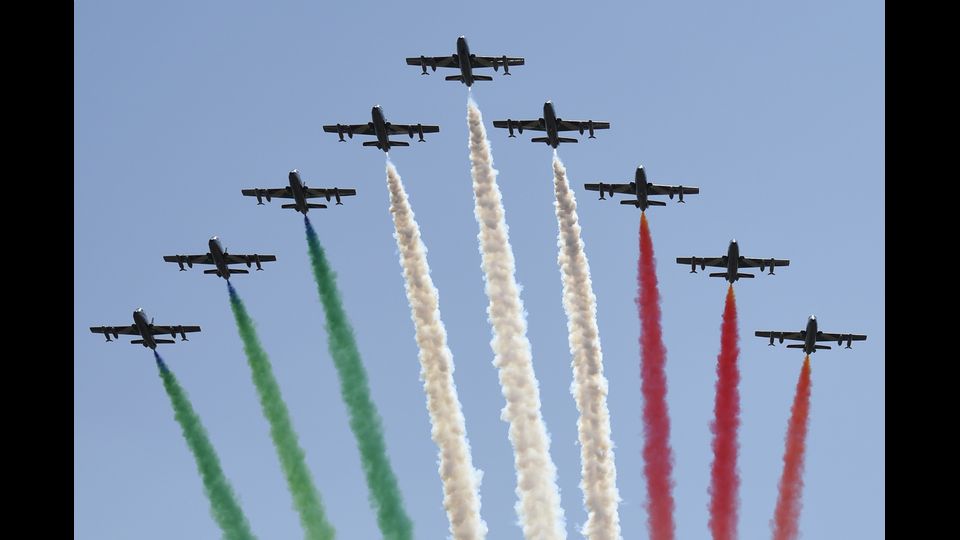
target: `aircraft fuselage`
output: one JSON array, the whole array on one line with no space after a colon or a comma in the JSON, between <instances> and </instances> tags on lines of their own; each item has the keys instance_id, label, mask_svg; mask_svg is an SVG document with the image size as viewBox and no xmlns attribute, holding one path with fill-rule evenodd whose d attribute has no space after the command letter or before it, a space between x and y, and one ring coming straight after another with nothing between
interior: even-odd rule
<instances>
[{"instance_id":1,"label":"aircraft fuselage","mask_svg":"<svg viewBox=\"0 0 960 540\"><path fill-rule=\"evenodd\" d=\"M637 168L635 175L635 179L634 183L636 198L640 202L639 206L642 212L648 208L648 194L646 174L642 166Z\"/></svg>"},{"instance_id":2,"label":"aircraft fuselage","mask_svg":"<svg viewBox=\"0 0 960 540\"><path fill-rule=\"evenodd\" d=\"M474 81L472 71L472 66L469 48L465 37L462 36L457 39L457 51L458 61L464 83L470 88Z\"/></svg>"},{"instance_id":3,"label":"aircraft fuselage","mask_svg":"<svg viewBox=\"0 0 960 540\"><path fill-rule=\"evenodd\" d=\"M815 316L811 315L808 320L805 332L804 341L804 352L808 355L814 353L816 350L816 342L818 331L817 322Z\"/></svg>"},{"instance_id":4,"label":"aircraft fuselage","mask_svg":"<svg viewBox=\"0 0 960 540\"><path fill-rule=\"evenodd\" d=\"M378 105L372 108L372 121L377 140L378 140L378 147L385 152L389 152L390 143L389 138L389 134L382 108Z\"/></svg>"},{"instance_id":5,"label":"aircraft fuselage","mask_svg":"<svg viewBox=\"0 0 960 540\"><path fill-rule=\"evenodd\" d=\"M228 280L230 276L230 271L225 261L224 252L219 240L216 236L210 239L208 243L210 251L210 253L218 272L218 276Z\"/></svg>"},{"instance_id":6,"label":"aircraft fuselage","mask_svg":"<svg viewBox=\"0 0 960 540\"><path fill-rule=\"evenodd\" d=\"M559 146L559 139L557 121L554 108L550 100L544 103L544 123L548 139L548 144L555 149Z\"/></svg>"},{"instance_id":7,"label":"aircraft fuselage","mask_svg":"<svg viewBox=\"0 0 960 540\"><path fill-rule=\"evenodd\" d=\"M298 170L295 169L289 172L289 180L291 191L295 201L297 211L306 215L308 209L302 181L299 174Z\"/></svg>"},{"instance_id":8,"label":"aircraft fuselage","mask_svg":"<svg viewBox=\"0 0 960 540\"><path fill-rule=\"evenodd\" d=\"M138 330L143 341L143 346L156 350L157 344L154 339L146 313L141 308L134 311L133 314L134 323Z\"/></svg>"},{"instance_id":9,"label":"aircraft fuselage","mask_svg":"<svg viewBox=\"0 0 960 540\"><path fill-rule=\"evenodd\" d=\"M736 240L731 240L728 248L727 261L727 280L732 284L736 282L739 278L738 274L739 260L739 247Z\"/></svg>"}]
</instances>

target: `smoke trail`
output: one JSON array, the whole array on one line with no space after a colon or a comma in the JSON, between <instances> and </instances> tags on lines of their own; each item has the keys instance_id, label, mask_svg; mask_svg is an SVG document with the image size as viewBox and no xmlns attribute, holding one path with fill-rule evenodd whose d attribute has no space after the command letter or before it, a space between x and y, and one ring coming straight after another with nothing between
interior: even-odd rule
<instances>
[{"instance_id":1,"label":"smoke trail","mask_svg":"<svg viewBox=\"0 0 960 540\"><path fill-rule=\"evenodd\" d=\"M565 520L556 479L556 470L549 453L550 441L542 418L538 384L533 368L531 347L526 335L526 319L515 276L514 258L503 213L500 193L496 183L489 147L478 109L472 103L468 109L468 123L470 127L470 151L475 199L475 216L480 226L479 238L486 292L489 302L487 312L493 331L491 346L494 352L494 364L498 369L501 389L507 403L500 416L509 423L509 437L514 450L518 500L516 508L526 539L547 540L565 538ZM398 232L402 229L397 218L409 210L395 170L388 166L392 198L397 209L394 214Z\"/></svg>"},{"instance_id":2,"label":"smoke trail","mask_svg":"<svg viewBox=\"0 0 960 540\"><path fill-rule=\"evenodd\" d=\"M367 375L357 347L352 327L344 310L336 282L336 277L327 260L323 249L309 219L305 217L306 234L311 262L320 297L326 316L326 329L328 337L328 346L340 379L341 393L350 415L350 426L356 439L370 495L370 502L377 514L378 525L384 537L389 540L409 540L412 536L412 523L404 508L401 494L387 454L380 416L371 398Z\"/></svg>"},{"instance_id":3,"label":"smoke trail","mask_svg":"<svg viewBox=\"0 0 960 540\"><path fill-rule=\"evenodd\" d=\"M608 385L603 373L603 359L596 317L596 300L592 287L589 265L582 240L574 193L570 189L564 166L554 150L553 166L558 226L558 262L562 274L564 306L568 321L569 344L573 359L574 382L571 388L579 411L578 430L581 453L582 475L580 485L589 517L582 532L589 539L620 539L618 508L619 496L616 486L616 475L609 412L606 401Z\"/></svg>"},{"instance_id":4,"label":"smoke trail","mask_svg":"<svg viewBox=\"0 0 960 540\"><path fill-rule=\"evenodd\" d=\"M645 437L643 453L647 490L648 525L650 536L653 540L673 540L675 531L673 516L674 502L672 494L672 451L669 445L670 426L666 397L666 379L665 370L666 352L662 339L658 290L652 241L645 213L641 213L638 268L638 296L636 300L641 321L640 347L641 351L641 388L644 399L643 412L644 433Z\"/></svg>"},{"instance_id":5,"label":"smoke trail","mask_svg":"<svg viewBox=\"0 0 960 540\"><path fill-rule=\"evenodd\" d=\"M739 351L738 346L737 311L734 290L731 284L727 293L721 332L721 349L718 357L715 405L715 417L710 427L714 435L712 444L714 456L711 471L711 494L709 526L714 540L734 540L737 536L738 495L739 479L737 468L738 447L737 434L739 423L740 401L738 388L740 376L737 363Z\"/></svg>"},{"instance_id":6,"label":"smoke trail","mask_svg":"<svg viewBox=\"0 0 960 540\"><path fill-rule=\"evenodd\" d=\"M806 439L808 424L811 387L811 372L809 355L806 355L798 380L787 431L783 470L779 485L779 493L773 523L773 540L793 540L799 537L798 521L801 509L801 497L803 485L802 474L803 474Z\"/></svg>"},{"instance_id":7,"label":"smoke trail","mask_svg":"<svg viewBox=\"0 0 960 540\"><path fill-rule=\"evenodd\" d=\"M334 529L327 519L320 497L305 461L305 454L300 446L289 417L289 413L272 370L268 357L259 341L253 322L233 286L228 282L231 307L242 339L263 412L270 425L271 436L304 531L305 537L310 540L327 540L335 537Z\"/></svg>"},{"instance_id":8,"label":"smoke trail","mask_svg":"<svg viewBox=\"0 0 960 540\"><path fill-rule=\"evenodd\" d=\"M204 489L211 506L210 511L223 533L222 538L229 540L242 540L255 538L230 484L223 471L218 457L209 437L183 388L155 350L154 353L160 375L186 442L194 456L198 470L204 485Z\"/></svg>"}]
</instances>

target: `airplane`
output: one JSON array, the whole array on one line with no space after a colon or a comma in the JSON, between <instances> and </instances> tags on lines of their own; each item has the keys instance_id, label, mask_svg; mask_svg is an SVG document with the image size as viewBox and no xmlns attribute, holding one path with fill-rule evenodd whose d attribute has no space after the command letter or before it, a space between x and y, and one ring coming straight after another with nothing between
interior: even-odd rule
<instances>
[{"instance_id":1,"label":"airplane","mask_svg":"<svg viewBox=\"0 0 960 540\"><path fill-rule=\"evenodd\" d=\"M761 272L769 266L769 275L775 275L774 270L775 266L789 266L790 261L772 258L766 259L747 258L739 255L739 246L734 238L729 245L727 255L714 258L702 258L696 257L675 259L680 264L690 264L692 273L696 273L696 266L700 265L702 271L706 266L717 267L726 267L727 271L718 273L710 273L708 277L723 277L732 284L740 278L755 278L753 274L739 272L739 268L750 268L759 267Z\"/></svg>"},{"instance_id":2,"label":"airplane","mask_svg":"<svg viewBox=\"0 0 960 540\"><path fill-rule=\"evenodd\" d=\"M471 54L466 40L464 36L460 36L457 40L457 49L455 54L449 56L429 57L422 56L418 57L406 58L407 65L421 66L423 75L429 75L426 69L429 65L434 72L439 67L460 68L461 75L452 75L444 78L448 81L459 81L470 87L476 81L492 81L493 77L482 75L473 75L473 68L493 67L496 72L502 65L504 69L503 75L510 75L508 66L524 65L524 57L508 57L504 55L499 57L485 56L479 56Z\"/></svg>"},{"instance_id":3,"label":"airplane","mask_svg":"<svg viewBox=\"0 0 960 540\"><path fill-rule=\"evenodd\" d=\"M294 204L284 204L280 207L286 209L293 209L306 215L310 208L328 208L323 203L308 203L306 199L325 197L328 202L334 197L337 205L342 205L341 196L356 196L356 190L351 188L308 188L302 181L298 170L294 169L288 173L289 186L280 188L273 188L263 189L259 188L242 190L243 196L256 196L259 205L263 205L263 198L270 202L272 198L294 199Z\"/></svg>"},{"instance_id":4,"label":"airplane","mask_svg":"<svg viewBox=\"0 0 960 540\"><path fill-rule=\"evenodd\" d=\"M376 104L372 109L372 121L365 124L349 124L323 125L324 132L339 134L339 142L345 142L343 136L345 132L351 139L355 135L375 135L378 140L365 142L362 146L374 146L388 153L391 146L409 146L409 142L393 141L389 139L389 135L407 133L412 140L415 132L419 133L419 142L425 142L423 133L434 133L439 132L439 126L418 124L393 124L385 120L383 108Z\"/></svg>"},{"instance_id":5,"label":"airplane","mask_svg":"<svg viewBox=\"0 0 960 540\"><path fill-rule=\"evenodd\" d=\"M248 270L228 268L230 264L246 264L248 268L256 262L258 272L263 269L260 263L277 261L275 255L243 255L229 254L221 245L218 237L214 236L208 242L210 252L203 255L169 255L163 257L164 261L178 263L181 271L185 271L184 263L191 268L196 264L214 264L216 269L204 270L203 274L215 274L228 280L232 274L249 274Z\"/></svg>"},{"instance_id":6,"label":"airplane","mask_svg":"<svg viewBox=\"0 0 960 540\"><path fill-rule=\"evenodd\" d=\"M113 341L110 336L118 339L119 335L139 335L142 339L131 340L130 344L140 344L155 350L158 344L175 344L175 339L160 339L153 336L169 334L174 338L179 333L182 337L182 341L188 341L186 333L201 332L200 326L184 326L180 325L170 326L155 325L152 318L147 322L147 315L141 307L133 312L134 325L117 327L111 326L90 327L91 332L102 334L106 337L107 342Z\"/></svg>"},{"instance_id":7,"label":"airplane","mask_svg":"<svg viewBox=\"0 0 960 540\"><path fill-rule=\"evenodd\" d=\"M636 200L621 200L620 205L632 205L644 211L650 206L666 206L665 202L648 199L650 195L666 195L672 200L675 194L679 196L678 203L684 203L684 194L699 194L699 188L686 186L657 185L647 182L645 171L642 165L637 167L634 181L627 184L605 184L601 182L597 184L584 184L585 189L589 191L599 191L600 195L599 200L606 200L604 196L605 190L612 198L615 193L624 193L635 194Z\"/></svg>"},{"instance_id":8,"label":"airplane","mask_svg":"<svg viewBox=\"0 0 960 540\"><path fill-rule=\"evenodd\" d=\"M565 120L556 117L555 111L552 102L548 100L543 107L543 117L536 120L516 120L494 121L493 126L499 128L507 128L509 132L509 137L516 137L513 133L515 127L522 135L523 130L546 131L548 137L533 137L530 142L543 142L555 148L561 143L577 143L579 139L561 137L557 136L559 131L578 131L582 135L586 129L591 139L595 138L593 130L610 129L610 122Z\"/></svg>"},{"instance_id":9,"label":"airplane","mask_svg":"<svg viewBox=\"0 0 960 540\"><path fill-rule=\"evenodd\" d=\"M818 330L816 316L810 315L805 329L798 332L760 331L755 332L756 337L770 338L769 346L774 346L774 340L778 339L781 344L785 339L803 341L803 344L791 344L785 347L803 349L804 353L809 355L821 349L831 349L831 346L815 344L820 341L836 341L839 347L845 340L847 344L846 349L851 349L852 341L866 341L867 335L851 334L826 333Z\"/></svg>"}]
</instances>

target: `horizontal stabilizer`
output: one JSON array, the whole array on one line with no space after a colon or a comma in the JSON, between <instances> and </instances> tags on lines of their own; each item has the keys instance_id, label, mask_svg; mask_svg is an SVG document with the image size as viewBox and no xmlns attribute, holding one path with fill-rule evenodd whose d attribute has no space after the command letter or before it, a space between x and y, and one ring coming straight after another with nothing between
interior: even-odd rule
<instances>
[{"instance_id":1,"label":"horizontal stabilizer","mask_svg":"<svg viewBox=\"0 0 960 540\"><path fill-rule=\"evenodd\" d=\"M327 205L319 203L308 203L307 206L309 208L327 208Z\"/></svg>"},{"instance_id":2,"label":"horizontal stabilizer","mask_svg":"<svg viewBox=\"0 0 960 540\"><path fill-rule=\"evenodd\" d=\"M727 273L725 272L720 272L718 273L711 273L710 272L709 277L718 277L725 278L727 277Z\"/></svg>"},{"instance_id":3,"label":"horizontal stabilizer","mask_svg":"<svg viewBox=\"0 0 960 540\"><path fill-rule=\"evenodd\" d=\"M786 345L786 348L793 348L802 349L804 348L804 344L789 344L791 345Z\"/></svg>"},{"instance_id":4,"label":"horizontal stabilizer","mask_svg":"<svg viewBox=\"0 0 960 540\"><path fill-rule=\"evenodd\" d=\"M143 339L135 339L137 340L133 340L129 343L134 344L143 344L145 343Z\"/></svg>"},{"instance_id":5,"label":"horizontal stabilizer","mask_svg":"<svg viewBox=\"0 0 960 540\"><path fill-rule=\"evenodd\" d=\"M249 274L249 270L243 269L234 269L230 268L230 274Z\"/></svg>"},{"instance_id":6,"label":"horizontal stabilizer","mask_svg":"<svg viewBox=\"0 0 960 540\"><path fill-rule=\"evenodd\" d=\"M393 147L394 146L410 146L410 142L398 141L389 141L389 146Z\"/></svg>"},{"instance_id":7,"label":"horizontal stabilizer","mask_svg":"<svg viewBox=\"0 0 960 540\"><path fill-rule=\"evenodd\" d=\"M174 344L176 340L170 339L159 339L155 338L154 341L158 344Z\"/></svg>"},{"instance_id":8,"label":"horizontal stabilizer","mask_svg":"<svg viewBox=\"0 0 960 540\"><path fill-rule=\"evenodd\" d=\"M622 205L632 205L636 207L640 207L640 201L635 199L631 199L633 200L621 200L620 203Z\"/></svg>"},{"instance_id":9,"label":"horizontal stabilizer","mask_svg":"<svg viewBox=\"0 0 960 540\"><path fill-rule=\"evenodd\" d=\"M531 139L531 142L539 143L540 142L547 143L549 142L549 138L545 137L535 137Z\"/></svg>"},{"instance_id":10,"label":"horizontal stabilizer","mask_svg":"<svg viewBox=\"0 0 960 540\"><path fill-rule=\"evenodd\" d=\"M379 147L380 145L379 141L367 141L362 143L362 146L374 146Z\"/></svg>"},{"instance_id":11,"label":"horizontal stabilizer","mask_svg":"<svg viewBox=\"0 0 960 540\"><path fill-rule=\"evenodd\" d=\"M203 274L218 274L219 271L216 269L212 269L208 270L204 270Z\"/></svg>"},{"instance_id":12,"label":"horizontal stabilizer","mask_svg":"<svg viewBox=\"0 0 960 540\"><path fill-rule=\"evenodd\" d=\"M492 81L494 77L483 75L473 75L473 79L476 81Z\"/></svg>"},{"instance_id":13,"label":"horizontal stabilizer","mask_svg":"<svg viewBox=\"0 0 960 540\"><path fill-rule=\"evenodd\" d=\"M823 345L818 345L820 344L814 346L817 349L831 349L831 346Z\"/></svg>"},{"instance_id":14,"label":"horizontal stabilizer","mask_svg":"<svg viewBox=\"0 0 960 540\"><path fill-rule=\"evenodd\" d=\"M650 206L666 206L666 203L661 201L654 200L648 199L647 203L649 207Z\"/></svg>"},{"instance_id":15,"label":"horizontal stabilizer","mask_svg":"<svg viewBox=\"0 0 960 540\"><path fill-rule=\"evenodd\" d=\"M290 204L283 204L281 207L281 208L286 209L296 209L297 207L298 206L294 203Z\"/></svg>"},{"instance_id":16,"label":"horizontal stabilizer","mask_svg":"<svg viewBox=\"0 0 960 540\"><path fill-rule=\"evenodd\" d=\"M445 79L447 81L463 81L463 79L462 75L452 75L450 76L446 76Z\"/></svg>"},{"instance_id":17,"label":"horizontal stabilizer","mask_svg":"<svg viewBox=\"0 0 960 540\"><path fill-rule=\"evenodd\" d=\"M559 142L562 143L578 143L578 139L574 138L560 137L558 137Z\"/></svg>"},{"instance_id":18,"label":"horizontal stabilizer","mask_svg":"<svg viewBox=\"0 0 960 540\"><path fill-rule=\"evenodd\" d=\"M752 274L744 273L737 273L737 276L740 278L752 278L756 277Z\"/></svg>"}]
</instances>

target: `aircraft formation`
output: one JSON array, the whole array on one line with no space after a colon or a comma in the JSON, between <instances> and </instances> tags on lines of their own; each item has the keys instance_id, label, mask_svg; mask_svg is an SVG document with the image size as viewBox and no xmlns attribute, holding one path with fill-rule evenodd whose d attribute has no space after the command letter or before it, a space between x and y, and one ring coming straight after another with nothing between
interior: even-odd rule
<instances>
[{"instance_id":1,"label":"aircraft formation","mask_svg":"<svg viewBox=\"0 0 960 540\"><path fill-rule=\"evenodd\" d=\"M439 68L459 69L460 74L445 77L445 81L458 81L470 88L476 81L492 81L493 77L474 73L475 69L492 68L497 71L502 67L504 76L511 75L509 67L525 65L525 58L506 56L481 56L471 53L466 38L461 35L457 40L455 53L445 56L406 57L406 65L422 67L421 75L429 75L427 68L435 72ZM533 137L530 142L545 143L555 149L562 143L578 143L578 138L559 136L560 132L575 131L594 140L596 130L610 129L610 122L604 121L563 119L557 116L553 103L549 100L543 104L543 117L529 120L494 120L493 127L508 129L508 138L514 138L525 130L546 132L546 137ZM371 121L360 124L338 124L323 125L323 132L338 134L339 142L346 142L344 135L351 139L356 135L374 136L375 140L361 143L388 152L393 147L409 146L408 142L389 139L394 135L418 136L418 142L425 142L424 134L440 132L439 126L430 124L396 124L388 121L381 106L376 104L371 110ZM325 209L328 205L308 202L312 199L336 200L336 205L342 205L342 197L357 196L355 188L310 188L302 180L298 169L292 169L288 175L289 185L277 188L252 188L240 190L243 196L256 197L258 206L276 199L293 199L293 203L280 205L284 209L292 209L306 216L309 209ZM634 180L627 183L585 183L584 189L599 192L599 200L606 200L605 194L611 198L616 194L626 194L635 198L620 201L620 205L631 205L643 211L654 206L666 206L665 202L650 198L656 196L678 197L678 203L685 203L683 195L698 195L701 189L694 186L653 184L647 181L645 169L641 165L636 168ZM247 269L230 268L230 264L256 265L258 271L262 269L261 263L277 261L274 255L248 254L229 254L215 235L208 241L209 252L201 255L165 255L163 261L177 263L181 272L198 264L215 266L202 272L229 280L232 274L249 274ZM731 240L726 255L715 257L677 257L677 263L690 266L692 274L698 265L703 271L707 266L723 268L724 272L710 273L709 277L721 277L733 284L741 278L753 278L754 274L739 271L748 268L770 269L768 275L775 275L774 268L790 265L789 259L751 258L740 255L737 240ZM130 342L154 349L159 344L175 343L175 340L157 339L152 336L168 334L174 337L179 333L186 342L186 332L200 332L198 326L160 326L148 321L141 307L134 311L134 325L90 327L91 332L103 334L108 342L122 334L141 336ZM803 349L805 355L831 347L815 343L822 341L837 341L839 345L846 341L849 349L852 342L866 340L866 335L846 333L831 333L818 330L816 317L811 314L804 329L797 331L755 331L756 336L770 339L769 346L775 345L774 341L797 340L804 343L786 347Z\"/></svg>"}]
</instances>

